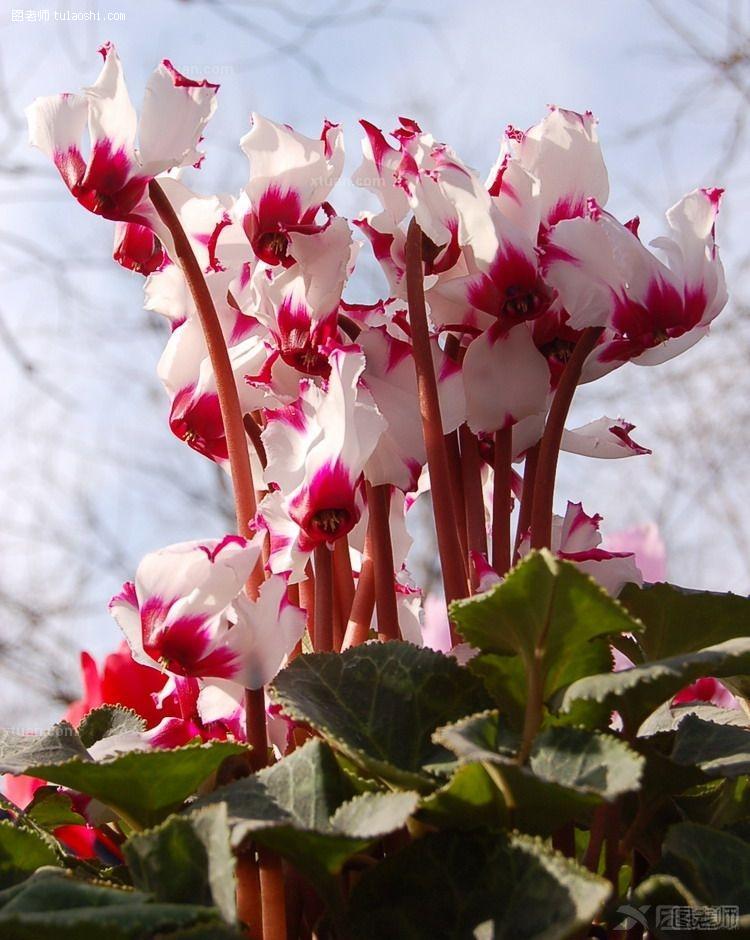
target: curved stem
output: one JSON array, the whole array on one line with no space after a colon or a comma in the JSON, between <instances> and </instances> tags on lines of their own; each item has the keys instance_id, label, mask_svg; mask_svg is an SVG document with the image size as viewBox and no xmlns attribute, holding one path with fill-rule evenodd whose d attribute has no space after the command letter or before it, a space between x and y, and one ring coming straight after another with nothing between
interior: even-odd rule
<instances>
[{"instance_id":1,"label":"curved stem","mask_svg":"<svg viewBox=\"0 0 750 940\"><path fill-rule=\"evenodd\" d=\"M406 271L409 314L424 439L430 476L433 508L446 600L449 602L467 596L467 586L451 493L450 474L431 350L424 292L424 279L422 259L422 233L415 219L411 219L406 242Z\"/></svg>"},{"instance_id":2,"label":"curved stem","mask_svg":"<svg viewBox=\"0 0 750 940\"><path fill-rule=\"evenodd\" d=\"M556 470L565 421L585 362L599 340L604 327L588 327L581 335L562 373L551 406L540 445L533 499L531 522L531 548L550 547L551 539L552 515Z\"/></svg>"},{"instance_id":3,"label":"curved stem","mask_svg":"<svg viewBox=\"0 0 750 940\"><path fill-rule=\"evenodd\" d=\"M253 849L238 854L236 861L236 880L237 884L236 893L237 915L240 922L245 925L245 933L249 940L263 940L263 928L260 877L258 864Z\"/></svg>"},{"instance_id":4,"label":"curved stem","mask_svg":"<svg viewBox=\"0 0 750 940\"><path fill-rule=\"evenodd\" d=\"M465 510L468 550L486 557L488 552L486 519L481 474L481 463L477 439L466 424L462 424L459 431ZM470 560L469 565L472 590L477 590L479 579L474 565Z\"/></svg>"},{"instance_id":5,"label":"curved stem","mask_svg":"<svg viewBox=\"0 0 750 940\"><path fill-rule=\"evenodd\" d=\"M342 650L364 643L369 639L369 633L375 602L375 568L372 553L370 524L366 535L361 567L343 643Z\"/></svg>"},{"instance_id":6,"label":"curved stem","mask_svg":"<svg viewBox=\"0 0 750 940\"><path fill-rule=\"evenodd\" d=\"M327 652L333 650L333 577L332 552L325 543L316 546L314 550L315 581L314 626L313 645L316 652Z\"/></svg>"},{"instance_id":7,"label":"curved stem","mask_svg":"<svg viewBox=\"0 0 750 940\"><path fill-rule=\"evenodd\" d=\"M281 858L273 852L261 846L258 850L260 877L263 929L263 940L286 940L287 936L284 874Z\"/></svg>"},{"instance_id":8,"label":"curved stem","mask_svg":"<svg viewBox=\"0 0 750 940\"><path fill-rule=\"evenodd\" d=\"M256 500L243 418L228 350L214 302L187 236L167 196L157 181L153 179L149 185L149 196L160 218L172 236L176 255L194 301L203 332L215 379L217 392L225 433L233 486L238 534L250 536L250 523L256 512ZM250 597L257 597L258 581L248 586Z\"/></svg>"},{"instance_id":9,"label":"curved stem","mask_svg":"<svg viewBox=\"0 0 750 940\"><path fill-rule=\"evenodd\" d=\"M511 536L510 532L512 467L512 426L495 431L494 442L494 467L492 533L492 564L498 576L505 576L511 566Z\"/></svg>"},{"instance_id":10,"label":"curved stem","mask_svg":"<svg viewBox=\"0 0 750 940\"><path fill-rule=\"evenodd\" d=\"M213 370L226 441L234 495L237 532L246 538L252 535L251 526L257 507L245 427L229 353L214 302L189 240L167 196L156 180L149 182L149 195L156 211L172 237L176 256L193 298ZM267 738L264 693L260 690L245 690L245 706L247 739L252 749L249 754L250 769L256 770L267 763ZM258 866L251 854L238 859L237 888L239 907L247 909L255 923L251 923L249 935L266 938L273 935L265 932L260 916ZM263 568L259 562L247 581L246 590L250 599L256 599L263 579ZM273 909L280 907L274 899ZM283 914L283 884L281 909ZM268 905L263 897L263 908Z\"/></svg>"},{"instance_id":11,"label":"curved stem","mask_svg":"<svg viewBox=\"0 0 750 940\"><path fill-rule=\"evenodd\" d=\"M374 564L375 590L375 601L379 636L386 640L399 638L398 612L394 582L394 564L389 522L390 490L388 484L373 486L368 483L366 488L370 521L371 545Z\"/></svg>"},{"instance_id":12,"label":"curved stem","mask_svg":"<svg viewBox=\"0 0 750 940\"><path fill-rule=\"evenodd\" d=\"M333 568L335 597L339 611L341 623L345 625L349 619L355 592L355 588L350 556L348 537L345 535L335 541L333 555ZM343 640L343 635L334 644L334 649L339 649Z\"/></svg>"},{"instance_id":13,"label":"curved stem","mask_svg":"<svg viewBox=\"0 0 750 940\"><path fill-rule=\"evenodd\" d=\"M514 545L514 550L517 556L519 545L530 527L533 504L533 498L539 451L539 442L527 450L525 458L522 492L520 503L517 527Z\"/></svg>"}]
</instances>

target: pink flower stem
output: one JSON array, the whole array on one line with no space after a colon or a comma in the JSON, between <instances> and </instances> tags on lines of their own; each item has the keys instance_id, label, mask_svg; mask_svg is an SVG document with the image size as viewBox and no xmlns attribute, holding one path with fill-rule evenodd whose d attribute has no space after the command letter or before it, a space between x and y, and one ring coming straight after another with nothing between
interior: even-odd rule
<instances>
[{"instance_id":1,"label":"pink flower stem","mask_svg":"<svg viewBox=\"0 0 750 940\"><path fill-rule=\"evenodd\" d=\"M481 463L477 438L464 423L459 430L466 524L467 532L467 545L469 553L473 552L486 557L488 549L484 500L481 476ZM472 590L476 590L479 579L474 565L469 563Z\"/></svg>"},{"instance_id":2,"label":"pink flower stem","mask_svg":"<svg viewBox=\"0 0 750 940\"><path fill-rule=\"evenodd\" d=\"M511 508L512 459L513 455L512 442L512 426L495 431L494 440L494 469L492 531L492 563L497 575L504 576L511 567L511 533L510 528Z\"/></svg>"},{"instance_id":3,"label":"pink flower stem","mask_svg":"<svg viewBox=\"0 0 750 940\"><path fill-rule=\"evenodd\" d=\"M264 444L261 438L261 433L262 429L256 421L252 414L246 413L243 417L243 424L247 435L250 439L257 454L261 466L265 470L267 463L267 457Z\"/></svg>"},{"instance_id":4,"label":"pink flower stem","mask_svg":"<svg viewBox=\"0 0 750 940\"><path fill-rule=\"evenodd\" d=\"M342 624L346 624L350 616L355 590L349 547L348 537L345 535L334 542L333 566L335 595L339 612L339 618ZM339 649L343 640L343 635L337 641L334 637L334 648Z\"/></svg>"},{"instance_id":5,"label":"pink flower stem","mask_svg":"<svg viewBox=\"0 0 750 940\"><path fill-rule=\"evenodd\" d=\"M333 648L333 608L334 600L332 552L325 543L316 546L314 550L315 582L314 625L314 648L316 652L330 652Z\"/></svg>"},{"instance_id":6,"label":"pink flower stem","mask_svg":"<svg viewBox=\"0 0 750 940\"><path fill-rule=\"evenodd\" d=\"M237 916L241 924L245 925L245 935L251 940L264 940L260 878L260 872L254 849L252 848L247 851L237 854L235 875L236 881L236 896Z\"/></svg>"},{"instance_id":7,"label":"pink flower stem","mask_svg":"<svg viewBox=\"0 0 750 940\"><path fill-rule=\"evenodd\" d=\"M375 604L375 567L372 555L371 521L366 536L360 571L355 592L350 615L342 645L342 651L352 646L360 645L369 639L370 626Z\"/></svg>"},{"instance_id":8,"label":"pink flower stem","mask_svg":"<svg viewBox=\"0 0 750 940\"><path fill-rule=\"evenodd\" d=\"M457 531L465 572L465 578L469 578L468 541L463 493L465 485L462 478L462 470L460 454L458 430L445 435L445 440L451 487L451 497L453 504L453 509L457 525Z\"/></svg>"},{"instance_id":9,"label":"pink flower stem","mask_svg":"<svg viewBox=\"0 0 750 940\"><path fill-rule=\"evenodd\" d=\"M551 406L540 445L531 516L531 547L537 549L551 546L552 514L556 472L565 421L586 360L595 347L604 327L588 327L582 333L562 373Z\"/></svg>"},{"instance_id":10,"label":"pink flower stem","mask_svg":"<svg viewBox=\"0 0 750 940\"><path fill-rule=\"evenodd\" d=\"M422 233L415 219L411 219L406 242L406 271L409 314L424 439L430 476L433 508L445 595L448 602L465 597L468 591L451 492L450 475L430 342L424 293L424 277L422 259ZM457 641L451 626L452 640Z\"/></svg>"},{"instance_id":11,"label":"pink flower stem","mask_svg":"<svg viewBox=\"0 0 750 940\"><path fill-rule=\"evenodd\" d=\"M308 560L305 570L305 580L299 584L300 605L304 609L306 616L306 627L310 642L315 649L315 578L312 565Z\"/></svg>"},{"instance_id":12,"label":"pink flower stem","mask_svg":"<svg viewBox=\"0 0 750 940\"><path fill-rule=\"evenodd\" d=\"M259 847L258 851L262 909L263 931L263 940L287 940L285 888L284 875L281 858L274 852L264 847Z\"/></svg>"},{"instance_id":13,"label":"pink flower stem","mask_svg":"<svg viewBox=\"0 0 750 940\"><path fill-rule=\"evenodd\" d=\"M368 483L366 488L370 520L375 586L375 602L377 614L378 632L381 638L387 640L399 638L398 612L394 581L394 564L389 520L390 500L390 487L386 485L373 486Z\"/></svg>"},{"instance_id":14,"label":"pink flower stem","mask_svg":"<svg viewBox=\"0 0 750 940\"><path fill-rule=\"evenodd\" d=\"M160 218L171 234L177 258L192 295L201 325L214 374L226 440L233 486L238 534L251 536L250 524L256 513L256 500L244 423L229 355L217 312L207 284L189 241L167 196L157 181L153 179L149 185L149 196ZM263 571L251 578L248 587L249 597L256 598Z\"/></svg>"},{"instance_id":15,"label":"pink flower stem","mask_svg":"<svg viewBox=\"0 0 750 940\"><path fill-rule=\"evenodd\" d=\"M535 481L539 452L539 442L526 451L522 490L517 527L514 546L514 553L517 558L519 545L527 533L530 525L532 512Z\"/></svg>"}]
</instances>

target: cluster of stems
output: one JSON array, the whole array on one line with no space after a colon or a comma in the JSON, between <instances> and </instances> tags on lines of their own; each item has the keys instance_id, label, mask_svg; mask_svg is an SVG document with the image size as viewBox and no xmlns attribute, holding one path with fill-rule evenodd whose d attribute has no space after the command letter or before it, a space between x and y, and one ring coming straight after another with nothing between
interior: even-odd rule
<instances>
[{"instance_id":1,"label":"cluster of stems","mask_svg":"<svg viewBox=\"0 0 750 940\"><path fill-rule=\"evenodd\" d=\"M444 435L424 295L423 234L413 219L407 234L406 263L409 320L440 564L446 604L477 592L480 579L473 559L487 556L498 575L504 576L516 559L521 538L530 529L532 547L550 547L554 482L564 423L585 361L602 331L594 327L583 334L560 379L541 441L526 453L515 538L511 532L513 501L512 428L498 429L491 441L480 442L465 424L452 434ZM388 640L400 637L389 514L390 486L366 484L368 522L361 568L356 578L352 571L347 536L317 547L303 583L289 586L290 600L305 610L309 640L314 651L340 651L371 639L371 623L375 612L378 638ZM261 465L266 463L261 440L262 416L242 413L226 343L211 295L185 232L159 183L153 180L148 190L155 209L172 236L176 255L194 299L214 373L225 433L235 502L237 533L249 537L259 498L249 459L248 441L255 448ZM238 913L253 940L286 940L288 917L296 917L288 875L274 852L252 845L243 850L237 865ZM245 698L249 772L257 771L273 759L267 740L264 690L247 690ZM541 679L533 663L528 663L529 693L520 760L524 762L542 718ZM493 492L489 527L482 482L482 465L489 445L492 452ZM265 569L260 562L245 586L249 598L256 599ZM462 352L459 343L445 349L458 358ZM451 640L458 642L451 625Z\"/></svg>"}]
</instances>

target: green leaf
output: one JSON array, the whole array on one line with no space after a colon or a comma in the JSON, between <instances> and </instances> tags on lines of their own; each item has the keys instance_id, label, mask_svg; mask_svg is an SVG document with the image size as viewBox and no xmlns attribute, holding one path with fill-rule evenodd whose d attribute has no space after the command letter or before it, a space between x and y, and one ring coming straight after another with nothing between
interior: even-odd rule
<instances>
[{"instance_id":1,"label":"green leaf","mask_svg":"<svg viewBox=\"0 0 750 940\"><path fill-rule=\"evenodd\" d=\"M614 736L571 727L550 727L542 732L534 741L529 757L529 771L540 780L558 785L580 793L593 794L610 801L625 793L639 788L645 759L628 747L626 743ZM518 737L504 727L497 712L485 712L438 730L433 737L452 751L463 762L486 761L503 764L514 763L518 745Z\"/></svg>"},{"instance_id":2,"label":"green leaf","mask_svg":"<svg viewBox=\"0 0 750 940\"><path fill-rule=\"evenodd\" d=\"M463 762L481 761L487 759L494 762L514 760L520 746L521 740L519 735L507 727L497 710L488 710L465 718L436 730L432 739L441 744Z\"/></svg>"},{"instance_id":3,"label":"green leaf","mask_svg":"<svg viewBox=\"0 0 750 940\"><path fill-rule=\"evenodd\" d=\"M746 719L738 719L739 712L708 703L696 702L685 704L673 705L671 699L658 707L644 722L638 730L638 738L646 738L661 734L675 732L687 715L696 715L708 721L723 724L728 722L746 724Z\"/></svg>"},{"instance_id":4,"label":"green leaf","mask_svg":"<svg viewBox=\"0 0 750 940\"><path fill-rule=\"evenodd\" d=\"M610 892L610 885L545 847L543 843L525 836L500 833L452 831L426 835L363 875L351 894L347 936L354 940L380 940L392 937L402 940L462 940L474 936L488 936L500 940L562 940L576 935L600 912Z\"/></svg>"},{"instance_id":5,"label":"green leaf","mask_svg":"<svg viewBox=\"0 0 750 940\"><path fill-rule=\"evenodd\" d=\"M149 940L158 936L169 936L171 931L197 924L212 924L220 919L215 909L191 905L150 903L147 895L129 890L90 884L75 879L65 872L42 868L22 884L0 894L0 935L5 940L102 940Z\"/></svg>"},{"instance_id":6,"label":"green leaf","mask_svg":"<svg viewBox=\"0 0 750 940\"><path fill-rule=\"evenodd\" d=\"M645 762L644 757L631 749L625 742L611 734L592 732L583 729L568 727L550 727L541 733L535 740L529 759L530 768L538 778L584 793L592 793L610 802L625 793L639 789Z\"/></svg>"},{"instance_id":7,"label":"green leaf","mask_svg":"<svg viewBox=\"0 0 750 940\"><path fill-rule=\"evenodd\" d=\"M479 763L458 765L449 780L441 787L422 799L418 816L421 820L434 825L459 829L471 829L482 826L498 828L508 827L511 823L505 798L483 764Z\"/></svg>"},{"instance_id":8,"label":"green leaf","mask_svg":"<svg viewBox=\"0 0 750 940\"><path fill-rule=\"evenodd\" d=\"M89 758L73 758L61 763L34 765L25 769L29 774L92 796L109 806L137 827L155 825L177 808L211 775L228 756L245 752L245 746L226 741L215 741L201 745L193 744L173 749L160 749L133 751L97 762Z\"/></svg>"},{"instance_id":9,"label":"green leaf","mask_svg":"<svg viewBox=\"0 0 750 940\"><path fill-rule=\"evenodd\" d=\"M341 805L335 812L330 821L331 829L350 838L375 840L402 827L416 808L418 800L416 793L406 791L395 792L364 793Z\"/></svg>"},{"instance_id":10,"label":"green leaf","mask_svg":"<svg viewBox=\"0 0 750 940\"><path fill-rule=\"evenodd\" d=\"M556 558L546 550L528 554L503 581L485 593L451 604L451 615L465 639L483 652L506 656L518 653L527 667L535 660L535 649L539 647L541 654L537 662L542 674L545 700L575 680L601 671L610 665L608 637L627 632L638 632L642 627L591 578L571 563ZM510 688L517 688L518 676L516 671L511 677Z\"/></svg>"},{"instance_id":11,"label":"green leaf","mask_svg":"<svg viewBox=\"0 0 750 940\"><path fill-rule=\"evenodd\" d=\"M129 732L139 732L145 730L146 722L131 709L120 706L105 705L89 711L78 726L78 734L83 745L87 748L106 737Z\"/></svg>"},{"instance_id":12,"label":"green leaf","mask_svg":"<svg viewBox=\"0 0 750 940\"><path fill-rule=\"evenodd\" d=\"M40 787L34 794L32 801L25 809L23 816L42 829L49 831L64 825L86 825L85 819L73 809L71 796L53 787Z\"/></svg>"},{"instance_id":13,"label":"green leaf","mask_svg":"<svg viewBox=\"0 0 750 940\"><path fill-rule=\"evenodd\" d=\"M504 727L497 712L485 712L438 730L434 738L455 753L461 765L481 766L484 773L467 774L458 770L447 784L420 805L426 819L440 824L466 826L462 816L489 824L518 827L531 833L550 834L568 820L588 821L596 803L603 799L612 800L639 787L645 759L613 736L570 727L550 727L537 737L531 750L528 767L516 763L518 736Z\"/></svg>"},{"instance_id":14,"label":"green leaf","mask_svg":"<svg viewBox=\"0 0 750 940\"><path fill-rule=\"evenodd\" d=\"M95 762L75 729L66 722L61 722L43 735L22 735L0 731L0 773L27 774L92 796L109 806L136 828L154 825L180 806L219 766L227 756L246 752L246 746L226 741L214 741L204 744L195 743L172 749L134 750ZM126 729L135 730L137 717L126 709L107 708L95 710L81 726L87 741L94 742L98 735L119 733Z\"/></svg>"},{"instance_id":15,"label":"green leaf","mask_svg":"<svg viewBox=\"0 0 750 940\"><path fill-rule=\"evenodd\" d=\"M273 802L278 807L302 830L327 830L330 818L341 805L353 795L349 783L338 764L332 750L319 740L312 739L282 760L259 773L257 779Z\"/></svg>"},{"instance_id":16,"label":"green leaf","mask_svg":"<svg viewBox=\"0 0 750 940\"><path fill-rule=\"evenodd\" d=\"M55 725L43 735L30 735L18 734L0 729L0 773L21 774L30 773L30 768L39 765L50 765L64 762L71 759L92 760L74 728L67 722L63 721Z\"/></svg>"},{"instance_id":17,"label":"green leaf","mask_svg":"<svg viewBox=\"0 0 750 940\"><path fill-rule=\"evenodd\" d=\"M667 873L677 876L693 895L705 904L718 905L737 905L742 915L750 914L750 844L734 835L690 822L683 822L671 827L663 846L663 867Z\"/></svg>"},{"instance_id":18,"label":"green leaf","mask_svg":"<svg viewBox=\"0 0 750 940\"><path fill-rule=\"evenodd\" d=\"M512 727L520 730L523 725L527 694L527 685L526 670L520 657L490 653L479 654L472 658L467 665L468 669L483 680L485 687L495 703Z\"/></svg>"},{"instance_id":19,"label":"green leaf","mask_svg":"<svg viewBox=\"0 0 750 940\"><path fill-rule=\"evenodd\" d=\"M324 653L297 657L274 681L271 694L288 716L311 725L336 748L369 773L402 786L425 790L435 785L432 779L423 769L424 765L438 762L444 758L444 751L431 741L432 732L439 726L486 707L489 703L481 682L452 658L402 642L364 644L340 654Z\"/></svg>"},{"instance_id":20,"label":"green leaf","mask_svg":"<svg viewBox=\"0 0 750 940\"><path fill-rule=\"evenodd\" d=\"M235 907L234 876L235 862L231 847L226 805L218 803L182 816L171 816L158 827L132 836L124 846L124 855L131 872L135 887L150 893L158 901L216 906L227 922L234 923L236 914Z\"/></svg>"},{"instance_id":21,"label":"green leaf","mask_svg":"<svg viewBox=\"0 0 750 940\"><path fill-rule=\"evenodd\" d=\"M708 675L718 678L750 672L750 638L737 638L702 650L651 662L615 673L608 673L581 678L564 690L553 704L563 713L570 711L577 702L594 701L620 713L627 728L634 732L656 708L695 679Z\"/></svg>"},{"instance_id":22,"label":"green leaf","mask_svg":"<svg viewBox=\"0 0 750 940\"><path fill-rule=\"evenodd\" d=\"M625 586L618 599L631 615L643 623L646 630L637 638L647 660L661 659L698 650L750 634L750 599L729 593L717 593L691 590L665 583L649 584L641 588L632 583Z\"/></svg>"},{"instance_id":23,"label":"green leaf","mask_svg":"<svg viewBox=\"0 0 750 940\"><path fill-rule=\"evenodd\" d=\"M41 835L27 829L17 827L9 820L1 820L0 825L0 888L6 888L23 881L34 871L41 866L54 865L58 863L58 855L52 844Z\"/></svg>"},{"instance_id":24,"label":"green leaf","mask_svg":"<svg viewBox=\"0 0 750 940\"><path fill-rule=\"evenodd\" d=\"M692 714L686 716L678 727L670 759L677 764L689 766L699 766L707 775L714 776L735 777L750 773L750 729L745 725L712 722Z\"/></svg>"},{"instance_id":25,"label":"green leaf","mask_svg":"<svg viewBox=\"0 0 750 940\"><path fill-rule=\"evenodd\" d=\"M197 801L195 805L198 809L220 803L225 805L233 847L238 847L249 837L281 854L307 874L330 903L338 903L337 886L334 879L348 859L385 835L402 827L417 807L418 795L410 792L353 794L352 787L330 748L321 739L312 739L273 766L221 788Z\"/></svg>"}]
</instances>

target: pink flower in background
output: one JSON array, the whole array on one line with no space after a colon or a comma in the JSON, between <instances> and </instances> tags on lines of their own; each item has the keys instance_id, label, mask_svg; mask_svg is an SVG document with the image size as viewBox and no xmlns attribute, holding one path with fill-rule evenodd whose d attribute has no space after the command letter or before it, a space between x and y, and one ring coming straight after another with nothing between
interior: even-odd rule
<instances>
[{"instance_id":1,"label":"pink flower in background","mask_svg":"<svg viewBox=\"0 0 750 940\"><path fill-rule=\"evenodd\" d=\"M450 634L450 627L445 604L442 598L429 594L424 601L424 624L422 629L424 645L437 651L446 653L450 652L452 646Z\"/></svg>"},{"instance_id":2,"label":"pink flower in background","mask_svg":"<svg viewBox=\"0 0 750 940\"><path fill-rule=\"evenodd\" d=\"M709 677L705 677L698 680L678 693L672 700L672 706L685 705L693 703L705 703L712 704L718 707L728 709L734 709L739 707L737 699L719 680Z\"/></svg>"},{"instance_id":3,"label":"pink flower in background","mask_svg":"<svg viewBox=\"0 0 750 940\"><path fill-rule=\"evenodd\" d=\"M667 560L666 547L656 523L644 523L628 529L606 535L603 540L602 547L613 552L630 552L634 554L636 563L642 574L645 581L651 583L665 581L667 576Z\"/></svg>"},{"instance_id":4,"label":"pink flower in background","mask_svg":"<svg viewBox=\"0 0 750 940\"><path fill-rule=\"evenodd\" d=\"M599 515L587 516L581 504L568 501L565 517L553 516L551 549L562 558L572 562L596 580L611 594L616 597L627 582L642 584L643 579L637 565L634 553L630 551L614 551L603 548L599 528L603 518ZM519 551L522 556L528 552L530 543L527 536L520 544Z\"/></svg>"},{"instance_id":5,"label":"pink flower in background","mask_svg":"<svg viewBox=\"0 0 750 940\"><path fill-rule=\"evenodd\" d=\"M127 643L123 642L117 650L106 657L100 667L89 653L81 652L81 671L83 682L83 697L71 704L65 714L64 718L76 727L89 711L102 705L121 705L134 711L144 719L148 727L156 725L165 717L176 717L180 714L177 696L173 693L164 693L168 679L166 675L134 661Z\"/></svg>"}]
</instances>

